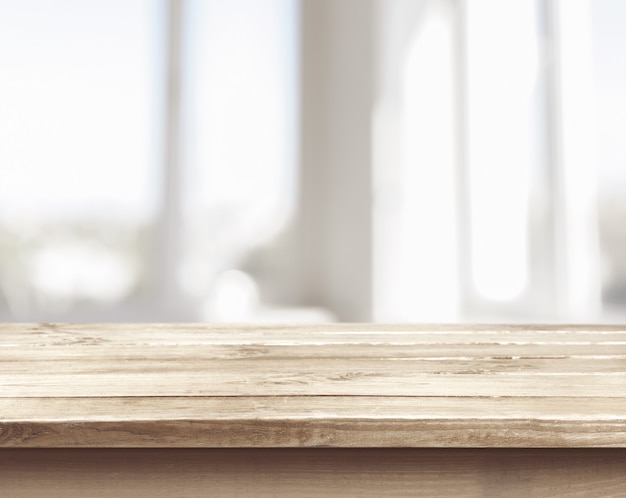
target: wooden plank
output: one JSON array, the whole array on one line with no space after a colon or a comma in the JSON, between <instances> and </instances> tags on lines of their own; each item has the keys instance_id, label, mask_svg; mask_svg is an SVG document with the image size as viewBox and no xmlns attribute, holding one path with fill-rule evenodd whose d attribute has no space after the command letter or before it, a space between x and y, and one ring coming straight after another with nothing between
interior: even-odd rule
<instances>
[{"instance_id":1,"label":"wooden plank","mask_svg":"<svg viewBox=\"0 0 626 498\"><path fill-rule=\"evenodd\" d=\"M368 419L393 420L449 419L462 421L472 419L506 419L614 421L620 422L626 415L626 404L623 397L556 398L548 397L386 397L383 404L379 396L273 396L201 397L180 396L176 397L90 397L50 398L0 398L0 411L2 422L43 422L109 421L212 420L332 419L357 419L366 415Z\"/></svg>"},{"instance_id":2,"label":"wooden plank","mask_svg":"<svg viewBox=\"0 0 626 498\"><path fill-rule=\"evenodd\" d=\"M195 350L187 355L171 354L158 351L147 357L145 353L128 353L118 356L89 355L78 358L69 356L45 355L35 360L32 355L27 358L0 359L3 375L29 375L36 372L64 375L97 373L102 374L118 373L122 374L190 372L199 371L211 374L230 370L262 372L268 374L283 374L292 373L305 368L321 375L333 375L338 369L346 372L377 371L383 375L405 370L434 375L504 375L523 373L530 376L538 374L553 374L626 375L626 357L589 358L563 357L553 358L535 357L511 358L502 357L490 358L384 358L325 358L306 359L285 357L278 359L260 358L216 359ZM398 365L399 360L405 364Z\"/></svg>"},{"instance_id":3,"label":"wooden plank","mask_svg":"<svg viewBox=\"0 0 626 498\"><path fill-rule=\"evenodd\" d=\"M86 362L95 357L102 360L118 358L130 359L163 358L244 359L267 359L271 360L294 359L366 359L416 359L439 360L470 359L518 359L541 358L556 359L571 358L626 361L626 346L611 344L529 344L525 345L475 344L426 344L412 343L408 340L403 343L354 343L286 344L282 345L253 343L227 345L202 343L179 345L151 345L143 343L125 343L84 347L80 345L46 346L24 345L0 349L0 361L71 359L76 362L82 359Z\"/></svg>"},{"instance_id":4,"label":"wooden plank","mask_svg":"<svg viewBox=\"0 0 626 498\"><path fill-rule=\"evenodd\" d=\"M444 334L461 331L476 333L483 332L504 333L508 332L573 334L582 332L605 333L624 333L624 326L616 324L506 324L478 324L456 323L444 324L388 323L325 323L319 324L273 323L216 324L204 323L32 323L23 323L7 322L2 324L2 330L19 334L30 333L48 335L52 332L70 332L91 331L126 334L129 332L138 333L145 331L152 335L161 330L169 334L173 331L180 334L188 332L205 334L211 332L232 334L245 332L274 334L284 332L292 336L293 331L300 330L309 333L317 332L330 334L348 332L371 332L377 334L398 331L411 333Z\"/></svg>"},{"instance_id":5,"label":"wooden plank","mask_svg":"<svg viewBox=\"0 0 626 498\"><path fill-rule=\"evenodd\" d=\"M420 344L540 344L626 344L626 328L614 326L570 326L558 328L554 326L468 325L393 325L353 324L303 325L235 325L231 326L200 324L1 324L0 330L3 340L0 347L18 347L23 345L60 346L99 346L109 344L161 345L230 344L237 345L255 343L272 345L327 344L339 343L354 344L392 344L396 342Z\"/></svg>"},{"instance_id":6,"label":"wooden plank","mask_svg":"<svg viewBox=\"0 0 626 498\"><path fill-rule=\"evenodd\" d=\"M312 364L310 368L272 374L261 371L228 371L220 372L192 371L125 374L121 373L57 374L41 375L43 373L2 375L0 379L1 397L167 396L274 396L278 395L323 396L337 395L354 396L374 395L381 396L489 396L612 397L626 394L626 374L611 375L520 373L495 375L479 374L456 375L434 374L422 374L406 368L402 370L384 371L369 368L357 371L343 369L339 366L331 373L318 373Z\"/></svg>"},{"instance_id":7,"label":"wooden plank","mask_svg":"<svg viewBox=\"0 0 626 498\"><path fill-rule=\"evenodd\" d=\"M100 449L94 450L0 450L0 482L3 496L25 498L68 497L161 497L184 496L189 498L210 496L231 497L379 497L383 496L440 497L557 497L626 496L626 450L509 450L364 449L309 449L133 450Z\"/></svg>"},{"instance_id":8,"label":"wooden plank","mask_svg":"<svg viewBox=\"0 0 626 498\"><path fill-rule=\"evenodd\" d=\"M0 446L11 447L382 447L626 447L626 405L621 398L581 398L558 400L551 398L512 399L470 398L388 398L383 405L378 397L286 397L227 398L135 398L8 399L0 400L0 412L12 414L0 420Z\"/></svg>"},{"instance_id":9,"label":"wooden plank","mask_svg":"<svg viewBox=\"0 0 626 498\"><path fill-rule=\"evenodd\" d=\"M311 326L269 325L260 326L177 324L0 324L0 438L4 445L41 446L171 445L202 446L385 446L625 446L626 402L626 328L589 326L536 326L460 325L432 326L339 324ZM39 411L44 418L32 418Z\"/></svg>"}]
</instances>

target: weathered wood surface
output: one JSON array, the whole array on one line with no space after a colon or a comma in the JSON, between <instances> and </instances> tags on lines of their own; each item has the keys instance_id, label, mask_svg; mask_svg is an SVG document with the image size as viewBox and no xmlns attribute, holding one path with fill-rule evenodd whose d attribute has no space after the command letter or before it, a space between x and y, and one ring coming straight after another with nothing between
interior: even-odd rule
<instances>
[{"instance_id":1,"label":"weathered wood surface","mask_svg":"<svg viewBox=\"0 0 626 498\"><path fill-rule=\"evenodd\" d=\"M0 449L0 494L3 498L168 497L254 497L326 497L448 497L513 498L542 497L626 497L626 449L342 449L223 449Z\"/></svg>"},{"instance_id":2,"label":"weathered wood surface","mask_svg":"<svg viewBox=\"0 0 626 498\"><path fill-rule=\"evenodd\" d=\"M174 324L1 324L0 329L0 447L518 447L626 447L626 326L442 326L337 324L313 326L229 326Z\"/></svg>"}]
</instances>

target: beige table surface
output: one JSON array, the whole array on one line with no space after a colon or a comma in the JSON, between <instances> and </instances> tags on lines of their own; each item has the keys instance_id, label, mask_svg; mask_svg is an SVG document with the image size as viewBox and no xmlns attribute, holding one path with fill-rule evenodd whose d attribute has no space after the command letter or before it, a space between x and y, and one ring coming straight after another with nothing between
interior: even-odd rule
<instances>
[{"instance_id":1,"label":"beige table surface","mask_svg":"<svg viewBox=\"0 0 626 498\"><path fill-rule=\"evenodd\" d=\"M626 496L626 326L460 325L377 325L350 324L306 325L106 324L1 324L0 329L0 448L0 496L20 496L54 496L60 485L84 495L103 476L119 476L98 489L103 496L120 496L121 491L165 497L169 486L189 486L181 496L204 496L209 482L224 496L269 496L279 491L292 495L309 495L314 486L322 486L326 495L381 496L387 494L414 496L436 490L438 495L498 496L498 486L510 485L523 496L530 489L535 496L569 496L567 489L582 496ZM151 469L161 469L149 479L144 478Z\"/></svg>"}]
</instances>

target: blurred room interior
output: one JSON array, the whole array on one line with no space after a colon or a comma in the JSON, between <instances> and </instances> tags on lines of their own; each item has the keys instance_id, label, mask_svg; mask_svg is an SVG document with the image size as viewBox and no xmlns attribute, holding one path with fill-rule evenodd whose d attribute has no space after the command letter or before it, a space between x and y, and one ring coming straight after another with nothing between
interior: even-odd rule
<instances>
[{"instance_id":1,"label":"blurred room interior","mask_svg":"<svg viewBox=\"0 0 626 498\"><path fill-rule=\"evenodd\" d=\"M0 0L0 321L471 322L626 322L626 17L624 0L44 0Z\"/></svg>"}]
</instances>

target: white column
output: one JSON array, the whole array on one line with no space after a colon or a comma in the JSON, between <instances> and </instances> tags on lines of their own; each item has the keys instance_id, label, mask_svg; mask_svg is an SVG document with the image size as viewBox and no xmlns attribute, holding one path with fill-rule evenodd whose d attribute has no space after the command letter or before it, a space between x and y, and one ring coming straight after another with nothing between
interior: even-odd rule
<instances>
[{"instance_id":1,"label":"white column","mask_svg":"<svg viewBox=\"0 0 626 498\"><path fill-rule=\"evenodd\" d=\"M371 117L373 106L373 0L303 0L301 6L302 23L301 42L301 157L299 236L301 251L299 283L302 287L302 300L308 304L326 307L343 321L370 321L371 299L372 236L371 201Z\"/></svg>"}]
</instances>

